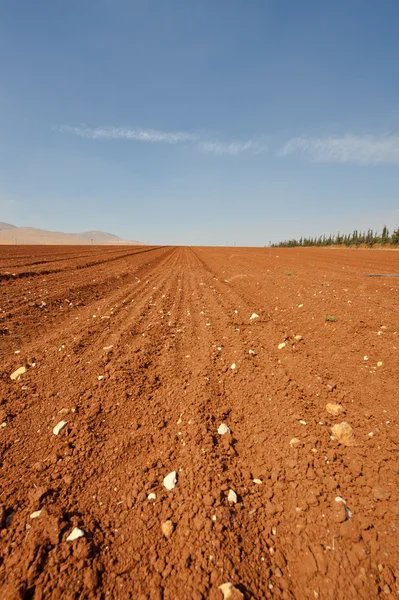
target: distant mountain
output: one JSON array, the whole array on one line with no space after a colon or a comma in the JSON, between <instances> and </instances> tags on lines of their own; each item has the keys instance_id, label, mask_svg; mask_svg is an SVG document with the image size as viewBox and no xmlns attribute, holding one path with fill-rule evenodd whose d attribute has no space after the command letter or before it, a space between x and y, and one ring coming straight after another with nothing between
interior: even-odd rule
<instances>
[{"instance_id":1,"label":"distant mountain","mask_svg":"<svg viewBox=\"0 0 399 600\"><path fill-rule=\"evenodd\" d=\"M5 223L0 222L0 244L30 244L35 245L39 244L48 245L92 245L137 245L141 242L125 240L115 235L109 233L97 231L86 232L74 234L75 233L55 232L29 227L18 227Z\"/></svg>"},{"instance_id":2,"label":"distant mountain","mask_svg":"<svg viewBox=\"0 0 399 600\"><path fill-rule=\"evenodd\" d=\"M75 234L71 234L83 239L91 242L92 239L94 244L117 244L122 242L123 240L119 237L115 235L106 232L98 231L91 231L85 232Z\"/></svg>"},{"instance_id":3,"label":"distant mountain","mask_svg":"<svg viewBox=\"0 0 399 600\"><path fill-rule=\"evenodd\" d=\"M13 229L17 227L14 225L3 222L0 222L0 230L4 230Z\"/></svg>"}]
</instances>

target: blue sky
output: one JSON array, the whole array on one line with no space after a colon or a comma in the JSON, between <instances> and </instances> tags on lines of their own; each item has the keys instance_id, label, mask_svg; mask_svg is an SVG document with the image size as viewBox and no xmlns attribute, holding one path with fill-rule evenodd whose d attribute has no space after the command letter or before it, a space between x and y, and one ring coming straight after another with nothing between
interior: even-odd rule
<instances>
[{"instance_id":1,"label":"blue sky","mask_svg":"<svg viewBox=\"0 0 399 600\"><path fill-rule=\"evenodd\" d=\"M55 230L74 231L98 229L151 243L263 245L289 237L372 227L399 227L399 38L397 31L399 4L396 0L334 0L249 0L3 0L0 9L0 220Z\"/></svg>"}]
</instances>

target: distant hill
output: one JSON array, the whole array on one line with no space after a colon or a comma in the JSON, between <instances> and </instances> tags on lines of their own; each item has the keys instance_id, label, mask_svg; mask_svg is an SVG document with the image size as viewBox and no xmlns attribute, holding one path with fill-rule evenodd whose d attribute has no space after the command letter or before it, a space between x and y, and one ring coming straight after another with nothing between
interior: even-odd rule
<instances>
[{"instance_id":1,"label":"distant hill","mask_svg":"<svg viewBox=\"0 0 399 600\"><path fill-rule=\"evenodd\" d=\"M80 239L84 239L90 242L92 239L94 244L115 244L121 243L121 238L115 235L105 232L99 231L91 231L87 232L71 234L80 238Z\"/></svg>"},{"instance_id":2,"label":"distant hill","mask_svg":"<svg viewBox=\"0 0 399 600\"><path fill-rule=\"evenodd\" d=\"M14 225L3 222L0 222L0 230L16 229L15 228L17 227Z\"/></svg>"},{"instance_id":3,"label":"distant hill","mask_svg":"<svg viewBox=\"0 0 399 600\"><path fill-rule=\"evenodd\" d=\"M29 227L19 227L9 224L0 222L0 244L16 244L35 245L39 244L48 245L89 245L93 244L102 245L134 245L141 244L141 242L125 240L113 234L99 231L93 231L73 234L75 233L56 232Z\"/></svg>"}]
</instances>

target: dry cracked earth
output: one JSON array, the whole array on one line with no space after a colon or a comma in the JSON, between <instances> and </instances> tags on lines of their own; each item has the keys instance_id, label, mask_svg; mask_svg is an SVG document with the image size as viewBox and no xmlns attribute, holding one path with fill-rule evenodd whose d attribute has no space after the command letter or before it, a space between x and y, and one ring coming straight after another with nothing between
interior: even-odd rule
<instances>
[{"instance_id":1,"label":"dry cracked earth","mask_svg":"<svg viewBox=\"0 0 399 600\"><path fill-rule=\"evenodd\" d=\"M249 598L306 599L399 598L398 484L399 412L399 324L398 297L399 277L364 277L364 273L399 273L399 253L391 251L156 247L1 247L0 251L0 480L0 599L124 599L145 600Z\"/></svg>"}]
</instances>

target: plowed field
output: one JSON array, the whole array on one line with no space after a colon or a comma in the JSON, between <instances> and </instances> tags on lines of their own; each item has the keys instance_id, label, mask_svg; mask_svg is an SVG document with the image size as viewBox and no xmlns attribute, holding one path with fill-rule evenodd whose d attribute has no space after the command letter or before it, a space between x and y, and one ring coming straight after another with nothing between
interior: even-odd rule
<instances>
[{"instance_id":1,"label":"plowed field","mask_svg":"<svg viewBox=\"0 0 399 600\"><path fill-rule=\"evenodd\" d=\"M242 598L350 599L397 598L399 591L399 359L399 278L364 278L364 273L399 273L398 252L315 249L278 250L260 249L156 247L9 247L0 248L0 445L0 599L166 599L223 599L220 584L232 582L231 600ZM346 442L330 430L344 421L354 430ZM176 470L175 488L167 491L162 480ZM10 375L21 366L27 371L11 380ZM75 527L82 537L67 541ZM217 433L223 422L232 433ZM62 420L66 423L56 435L53 430Z\"/></svg>"}]
</instances>

